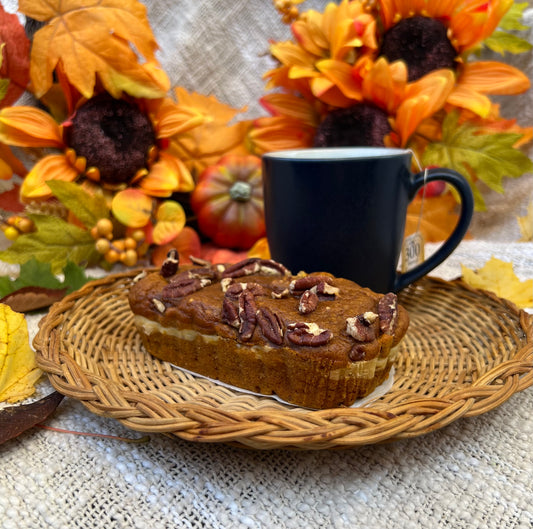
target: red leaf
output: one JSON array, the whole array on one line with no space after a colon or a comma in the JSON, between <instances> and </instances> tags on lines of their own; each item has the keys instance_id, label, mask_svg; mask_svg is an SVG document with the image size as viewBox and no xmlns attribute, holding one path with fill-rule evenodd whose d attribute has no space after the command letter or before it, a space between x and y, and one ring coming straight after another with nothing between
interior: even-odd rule
<instances>
[{"instance_id":1,"label":"red leaf","mask_svg":"<svg viewBox=\"0 0 533 529\"><path fill-rule=\"evenodd\" d=\"M24 29L16 15L8 13L7 14L0 3L0 43L5 43L2 53L2 61L0 69L0 78L10 80L6 95L0 102L0 108L9 106L16 102L25 90L29 81L29 65L30 43L27 37Z\"/></svg>"}]
</instances>

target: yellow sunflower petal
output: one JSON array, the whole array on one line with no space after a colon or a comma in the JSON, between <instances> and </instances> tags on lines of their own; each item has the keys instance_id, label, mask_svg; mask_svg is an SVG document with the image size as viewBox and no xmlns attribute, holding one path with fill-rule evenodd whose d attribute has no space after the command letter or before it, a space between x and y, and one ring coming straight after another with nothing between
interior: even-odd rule
<instances>
[{"instance_id":1,"label":"yellow sunflower petal","mask_svg":"<svg viewBox=\"0 0 533 529\"><path fill-rule=\"evenodd\" d=\"M23 180L21 187L21 199L25 201L51 198L52 193L46 182L52 180L56 180L72 182L77 178L79 173L73 166L69 164L65 156L62 154L58 155L49 155L39 160Z\"/></svg>"},{"instance_id":2,"label":"yellow sunflower petal","mask_svg":"<svg viewBox=\"0 0 533 529\"><path fill-rule=\"evenodd\" d=\"M492 103L488 97L473 89L467 86L461 84L456 86L448 97L448 103L458 107L467 109L482 117L486 117L491 113Z\"/></svg>"},{"instance_id":3,"label":"yellow sunflower petal","mask_svg":"<svg viewBox=\"0 0 533 529\"><path fill-rule=\"evenodd\" d=\"M390 65L384 58L380 58L372 67L364 79L362 88L364 99L373 102L379 107L387 110L391 115L397 108L403 99L405 89L407 85L407 67L403 61L398 61Z\"/></svg>"},{"instance_id":4,"label":"yellow sunflower petal","mask_svg":"<svg viewBox=\"0 0 533 529\"><path fill-rule=\"evenodd\" d=\"M0 141L10 145L24 147L55 147L60 148L64 147L61 128L48 113L36 108L27 106L4 107L0 112Z\"/></svg>"},{"instance_id":5,"label":"yellow sunflower petal","mask_svg":"<svg viewBox=\"0 0 533 529\"><path fill-rule=\"evenodd\" d=\"M133 228L142 228L149 222L152 212L153 202L151 198L146 195L141 191L136 189L129 188L117 193L113 198L111 205L112 212L117 220L126 226Z\"/></svg>"}]
</instances>

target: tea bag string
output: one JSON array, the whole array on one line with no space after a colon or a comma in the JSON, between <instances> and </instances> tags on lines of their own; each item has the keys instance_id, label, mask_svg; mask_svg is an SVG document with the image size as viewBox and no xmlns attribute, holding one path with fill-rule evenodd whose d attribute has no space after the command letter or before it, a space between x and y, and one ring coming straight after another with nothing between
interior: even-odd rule
<instances>
[{"instance_id":1,"label":"tea bag string","mask_svg":"<svg viewBox=\"0 0 533 529\"><path fill-rule=\"evenodd\" d=\"M421 164L415 152L411 149L407 150L412 154L414 160L418 168L419 172L424 171L422 192L421 203L418 220L417 225L416 232L420 231L421 222L423 213L423 209L425 200L426 192L426 186L428 174L428 169L427 167L423 169Z\"/></svg>"}]
</instances>

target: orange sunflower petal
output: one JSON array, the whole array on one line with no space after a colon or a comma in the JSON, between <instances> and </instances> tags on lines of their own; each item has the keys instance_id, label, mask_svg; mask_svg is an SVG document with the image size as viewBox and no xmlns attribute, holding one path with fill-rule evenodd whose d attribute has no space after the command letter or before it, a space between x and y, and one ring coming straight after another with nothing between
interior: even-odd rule
<instances>
[{"instance_id":1,"label":"orange sunflower petal","mask_svg":"<svg viewBox=\"0 0 533 529\"><path fill-rule=\"evenodd\" d=\"M460 84L482 93L486 94L505 95L512 95L521 93L527 91L531 85L529 78L520 70L510 65L495 61L479 61L466 64L462 67L459 80Z\"/></svg>"},{"instance_id":2,"label":"orange sunflower petal","mask_svg":"<svg viewBox=\"0 0 533 529\"><path fill-rule=\"evenodd\" d=\"M26 201L51 198L52 193L46 182L52 180L56 180L72 182L78 177L78 172L67 160L63 154L57 155L49 155L39 160L26 176L21 185L21 200Z\"/></svg>"},{"instance_id":3,"label":"orange sunflower petal","mask_svg":"<svg viewBox=\"0 0 533 529\"><path fill-rule=\"evenodd\" d=\"M312 105L305 99L291 94L279 93L275 92L264 96L260 99L260 104L274 116L286 116L297 120L307 125L314 126L318 123L318 116Z\"/></svg>"},{"instance_id":4,"label":"orange sunflower petal","mask_svg":"<svg viewBox=\"0 0 533 529\"><path fill-rule=\"evenodd\" d=\"M24 147L53 147L60 148L64 147L61 128L48 113L36 108L27 106L15 106L5 108L0 111L0 141L10 145Z\"/></svg>"},{"instance_id":5,"label":"orange sunflower petal","mask_svg":"<svg viewBox=\"0 0 533 529\"><path fill-rule=\"evenodd\" d=\"M421 122L432 115L444 105L450 93L454 86L455 80L454 73L450 70L437 70L408 85L405 92L406 98L400 105L397 112L396 121L396 125L401 137L402 146L405 146L408 140Z\"/></svg>"},{"instance_id":6,"label":"orange sunflower petal","mask_svg":"<svg viewBox=\"0 0 533 529\"><path fill-rule=\"evenodd\" d=\"M385 109L390 113L394 112L400 104L403 98L408 77L407 72L407 67L403 61L398 61L390 65L384 58L379 58L364 78L362 87L364 99L373 102L379 107Z\"/></svg>"},{"instance_id":7,"label":"orange sunflower petal","mask_svg":"<svg viewBox=\"0 0 533 529\"><path fill-rule=\"evenodd\" d=\"M348 98L358 101L362 100L362 88L360 83L353 75L352 66L346 62L332 59L326 59L315 63L318 70L325 75L329 82L324 84L320 89L320 93L315 94L318 97L330 89L332 84L338 87L342 94ZM313 90L315 93L318 92L318 88Z\"/></svg>"},{"instance_id":8,"label":"orange sunflower petal","mask_svg":"<svg viewBox=\"0 0 533 529\"><path fill-rule=\"evenodd\" d=\"M205 117L200 113L182 105L177 104L169 99L165 99L160 106L154 120L157 136L159 138L168 138L172 136L186 132L200 125L205 121Z\"/></svg>"},{"instance_id":9,"label":"orange sunflower petal","mask_svg":"<svg viewBox=\"0 0 533 529\"><path fill-rule=\"evenodd\" d=\"M261 155L268 152L308 147L312 145L314 136L316 131L316 127L310 127L297 120L284 116L258 118L249 132L248 137L252 152L257 155Z\"/></svg>"},{"instance_id":10,"label":"orange sunflower petal","mask_svg":"<svg viewBox=\"0 0 533 529\"><path fill-rule=\"evenodd\" d=\"M13 176L13 172L11 166L6 163L5 161L0 158L0 180L9 180Z\"/></svg>"}]
</instances>

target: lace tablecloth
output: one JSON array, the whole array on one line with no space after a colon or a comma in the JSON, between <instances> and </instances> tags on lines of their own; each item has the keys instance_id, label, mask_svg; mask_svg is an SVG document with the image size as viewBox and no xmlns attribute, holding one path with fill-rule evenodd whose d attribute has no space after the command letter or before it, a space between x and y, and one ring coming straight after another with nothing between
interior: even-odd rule
<instances>
[{"instance_id":1,"label":"lace tablecloth","mask_svg":"<svg viewBox=\"0 0 533 529\"><path fill-rule=\"evenodd\" d=\"M371 527L390 528L511 528L530 529L533 525L533 422L531 418L533 391L529 388L490 412L474 418L463 418L436 432L408 440L341 451L257 451L218 444L191 443L153 434L146 442L134 444L112 438L76 435L35 428L0 446L0 528L164 528L302 528L306 527L343 528ZM516 274L523 279L533 277L533 243L509 244L465 241L434 274L449 280L459 275L461 262L470 267L482 266L491 256L514 262ZM115 420L94 415L74 399L64 399L46 425L62 429L138 439L142 434L128 430Z\"/></svg>"}]
</instances>

